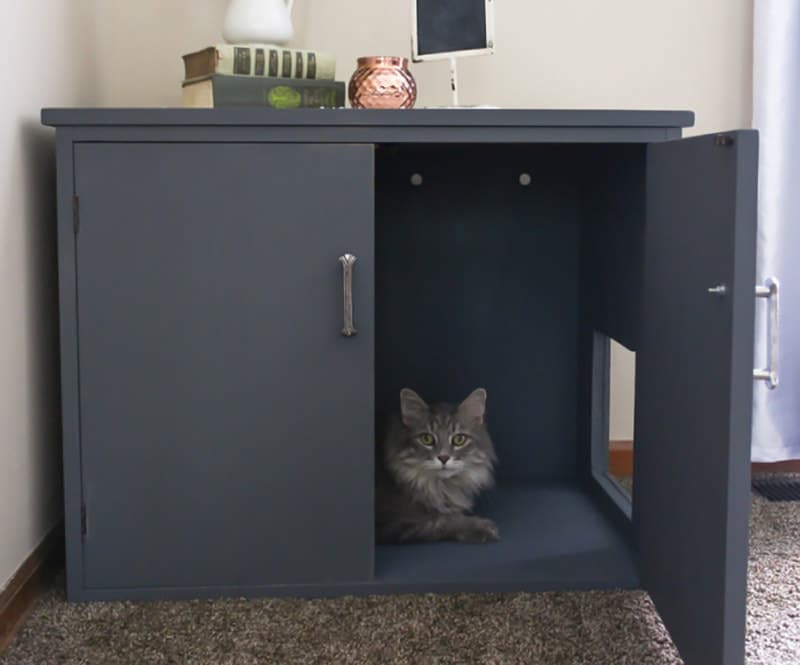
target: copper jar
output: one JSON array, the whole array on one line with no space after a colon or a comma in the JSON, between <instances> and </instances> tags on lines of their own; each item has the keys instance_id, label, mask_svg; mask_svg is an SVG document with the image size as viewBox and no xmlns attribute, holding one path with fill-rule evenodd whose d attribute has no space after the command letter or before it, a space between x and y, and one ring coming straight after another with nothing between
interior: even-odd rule
<instances>
[{"instance_id":1,"label":"copper jar","mask_svg":"<svg viewBox=\"0 0 800 665\"><path fill-rule=\"evenodd\" d=\"M348 94L352 108L394 109L405 109L413 107L416 100L417 90L416 83L408 67L408 59L403 57L387 56L358 57L356 70L349 81Z\"/></svg>"}]
</instances>

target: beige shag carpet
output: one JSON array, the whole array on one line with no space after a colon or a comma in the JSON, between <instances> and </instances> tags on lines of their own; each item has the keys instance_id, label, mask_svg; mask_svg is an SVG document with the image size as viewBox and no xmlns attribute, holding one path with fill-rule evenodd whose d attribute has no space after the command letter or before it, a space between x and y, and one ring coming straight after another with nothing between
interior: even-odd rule
<instances>
[{"instance_id":1,"label":"beige shag carpet","mask_svg":"<svg viewBox=\"0 0 800 665\"><path fill-rule=\"evenodd\" d=\"M681 662L647 595L641 592L610 592L486 595L434 595L345 598L325 600L229 600L177 602L66 604L59 579L38 605L13 643L0 659L0 665L156 665L345 664L472 665L674 665ZM772 503L753 495L747 650L748 665L798 665L800 661L800 503Z\"/></svg>"}]
</instances>

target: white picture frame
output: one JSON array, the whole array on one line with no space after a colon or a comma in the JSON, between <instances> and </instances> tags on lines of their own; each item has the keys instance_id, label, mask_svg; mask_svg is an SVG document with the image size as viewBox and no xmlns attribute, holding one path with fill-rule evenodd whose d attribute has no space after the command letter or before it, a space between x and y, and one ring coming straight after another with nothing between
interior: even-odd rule
<instances>
[{"instance_id":1,"label":"white picture frame","mask_svg":"<svg viewBox=\"0 0 800 665\"><path fill-rule=\"evenodd\" d=\"M445 52L440 52L424 54L419 53L418 25L417 16L417 6L418 0L411 0L412 22L411 47L413 62L421 62L435 60L450 59L473 56L494 54L494 33L495 29L494 10L494 0L484 0L486 24L486 46L482 48Z\"/></svg>"}]
</instances>

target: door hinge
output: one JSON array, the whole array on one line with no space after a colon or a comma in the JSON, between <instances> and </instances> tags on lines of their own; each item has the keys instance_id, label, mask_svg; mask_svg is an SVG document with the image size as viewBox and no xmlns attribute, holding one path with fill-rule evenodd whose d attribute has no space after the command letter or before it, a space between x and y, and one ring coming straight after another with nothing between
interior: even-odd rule
<instances>
[{"instance_id":1,"label":"door hinge","mask_svg":"<svg viewBox=\"0 0 800 665\"><path fill-rule=\"evenodd\" d=\"M73 214L73 225L74 233L77 234L79 230L80 219L79 196L75 195L72 202Z\"/></svg>"},{"instance_id":2,"label":"door hinge","mask_svg":"<svg viewBox=\"0 0 800 665\"><path fill-rule=\"evenodd\" d=\"M81 535L85 537L87 530L87 516L85 503L81 503L80 513L80 517Z\"/></svg>"}]
</instances>

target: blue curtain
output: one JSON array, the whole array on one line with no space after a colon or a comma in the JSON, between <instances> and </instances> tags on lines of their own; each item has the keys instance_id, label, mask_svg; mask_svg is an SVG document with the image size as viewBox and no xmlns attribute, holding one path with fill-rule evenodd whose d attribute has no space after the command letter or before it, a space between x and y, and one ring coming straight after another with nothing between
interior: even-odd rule
<instances>
[{"instance_id":1,"label":"blue curtain","mask_svg":"<svg viewBox=\"0 0 800 665\"><path fill-rule=\"evenodd\" d=\"M766 462L800 458L800 0L754 0L754 20L753 125L760 133L759 194L758 217L759 224L757 278L760 284L770 277L776 277L780 283L780 308L778 368L780 385L772 391L762 380L754 384L752 460ZM756 304L756 332L755 361L757 368L766 366L768 341L767 302L760 298Z\"/></svg>"}]
</instances>

